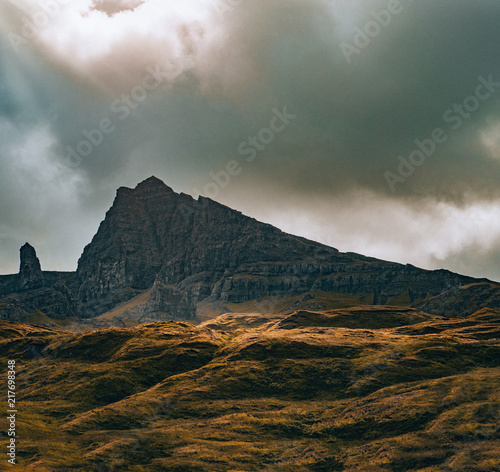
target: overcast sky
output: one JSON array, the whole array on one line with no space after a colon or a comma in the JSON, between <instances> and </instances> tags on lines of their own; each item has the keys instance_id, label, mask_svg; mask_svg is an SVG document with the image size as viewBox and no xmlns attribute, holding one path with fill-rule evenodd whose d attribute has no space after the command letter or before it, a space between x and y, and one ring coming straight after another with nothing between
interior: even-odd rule
<instances>
[{"instance_id":1,"label":"overcast sky","mask_svg":"<svg viewBox=\"0 0 500 472\"><path fill-rule=\"evenodd\" d=\"M207 196L288 231L349 251L428 268L445 268L470 275L500 280L500 4L497 0L75 0L2 0L0 11L0 273L17 273L19 248L28 240L36 249L44 270L74 270L84 246L90 242L120 186L132 186L154 174L176 191Z\"/></svg>"}]
</instances>

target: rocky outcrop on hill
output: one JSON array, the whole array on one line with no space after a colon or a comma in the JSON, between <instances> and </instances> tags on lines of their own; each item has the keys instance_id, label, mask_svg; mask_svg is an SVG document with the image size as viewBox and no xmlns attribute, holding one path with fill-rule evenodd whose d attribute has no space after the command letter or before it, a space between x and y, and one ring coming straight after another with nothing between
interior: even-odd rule
<instances>
[{"instance_id":1,"label":"rocky outcrop on hill","mask_svg":"<svg viewBox=\"0 0 500 472\"><path fill-rule=\"evenodd\" d=\"M386 262L350 253L344 254L333 248L285 233L270 225L259 222L225 206L203 197L196 200L186 194L178 194L157 178L151 177L133 189L120 187L113 204L92 241L85 249L78 263L79 298L86 316L96 316L150 288L153 292L145 305L133 308L143 315L156 312L169 313L175 319L194 319L198 304L204 300L238 303L269 296L283 297L319 291L369 295L373 304L385 304L397 297L406 297L409 305L475 280L446 271L426 271L412 266Z\"/></svg>"},{"instance_id":2,"label":"rocky outcrop on hill","mask_svg":"<svg viewBox=\"0 0 500 472\"><path fill-rule=\"evenodd\" d=\"M38 317L45 315L55 319L64 319L76 315L78 310L78 303L68 286L73 282L74 276L70 273L43 272L35 249L27 242L20 250L20 272L14 276L5 276L0 279L0 319L22 322L29 321L39 321Z\"/></svg>"},{"instance_id":3,"label":"rocky outcrop on hill","mask_svg":"<svg viewBox=\"0 0 500 472\"><path fill-rule=\"evenodd\" d=\"M19 283L19 288L22 290L39 288L43 286L44 280L40 263L35 250L28 242L20 248L20 260Z\"/></svg>"}]
</instances>

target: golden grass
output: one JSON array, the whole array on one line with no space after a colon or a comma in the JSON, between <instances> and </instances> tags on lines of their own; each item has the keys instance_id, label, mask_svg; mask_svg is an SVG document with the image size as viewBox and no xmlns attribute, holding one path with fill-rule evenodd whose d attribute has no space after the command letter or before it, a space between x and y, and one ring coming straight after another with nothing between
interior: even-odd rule
<instances>
[{"instance_id":1,"label":"golden grass","mask_svg":"<svg viewBox=\"0 0 500 472\"><path fill-rule=\"evenodd\" d=\"M223 471L313 471L494 471L500 468L499 417L500 345L493 333L499 322L498 312L486 309L464 320L445 320L394 307L365 307L343 311L266 316L228 314L197 327L188 323L153 323L129 329L104 329L78 335L15 323L0 322L0 355L3 365L12 357L18 361L19 470L48 471ZM331 327L332 319L366 326L368 316L370 328ZM280 324L287 320L296 324Z\"/></svg>"}]
</instances>

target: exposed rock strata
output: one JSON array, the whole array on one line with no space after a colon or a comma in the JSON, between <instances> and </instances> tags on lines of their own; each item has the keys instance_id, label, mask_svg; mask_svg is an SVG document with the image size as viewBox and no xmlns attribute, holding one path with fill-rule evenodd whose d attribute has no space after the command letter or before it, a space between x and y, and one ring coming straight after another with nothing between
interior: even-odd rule
<instances>
[{"instance_id":1,"label":"exposed rock strata","mask_svg":"<svg viewBox=\"0 0 500 472\"><path fill-rule=\"evenodd\" d=\"M466 293L460 287L477 283L487 284L487 294L476 288L467 291L467 314L500 300L500 285L455 274L445 270L431 271L375 259L352 253L341 253L336 249L286 233L206 198L194 199L190 196L176 193L156 177L151 177L134 188L118 188L115 200L92 241L84 250L75 273L42 272L35 250L27 243L21 250L20 274L13 276L0 276L0 318L24 321L26 313L41 312L57 319L78 315L85 318L93 318L111 310L119 310L120 320L175 319L195 319L201 307L209 306L214 317L232 304L252 302L267 298L293 306L299 300L312 300L308 309L323 309L313 294L324 293L352 296L352 303L380 305L392 304L417 306L424 311L445 315L449 308L456 317Z\"/></svg>"},{"instance_id":2,"label":"exposed rock strata","mask_svg":"<svg viewBox=\"0 0 500 472\"><path fill-rule=\"evenodd\" d=\"M443 271L425 271L412 266L386 262L350 253L344 254L332 248L285 233L274 227L257 221L207 198L193 199L189 195L178 194L159 180L153 177L138 185L135 189L119 188L113 205L91 243L85 249L79 262L77 274L80 286L78 295L87 316L95 316L151 287L153 291L146 305L139 308L144 316L156 312L169 313L174 318L193 319L199 302L208 300L238 303L269 296L290 296L317 291L370 295L374 304L386 304L390 299L406 293L409 303L417 302L445 291L469 283L474 279Z\"/></svg>"}]
</instances>

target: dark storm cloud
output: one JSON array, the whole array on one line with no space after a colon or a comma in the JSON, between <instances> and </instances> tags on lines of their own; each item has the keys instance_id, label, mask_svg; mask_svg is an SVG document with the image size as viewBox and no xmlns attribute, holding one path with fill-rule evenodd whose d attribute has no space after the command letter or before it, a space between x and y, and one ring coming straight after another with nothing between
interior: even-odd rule
<instances>
[{"instance_id":1,"label":"dark storm cloud","mask_svg":"<svg viewBox=\"0 0 500 472\"><path fill-rule=\"evenodd\" d=\"M500 80L500 66L494 46L500 38L497 22L500 4L482 1L481 7L470 2L439 2L439 6L426 2L406 4L405 10L397 17L348 65L340 52L333 32L328 43L323 40L329 33L305 35L293 50L295 60L288 60L290 55L281 58L272 47L263 51L270 51L266 70L271 72L272 87L277 97L279 91L291 110L299 116L295 131L297 139L273 154L273 160L284 163L271 174L264 172L266 165L262 160L257 172L274 180L281 178L288 184L293 183L296 190L330 193L358 186L383 194L391 193L383 174L386 170L397 172L399 154L406 158L415 147L414 140L428 138L436 127L445 128L449 135L449 141L437 149L436 153L403 184L397 185L395 198L402 196L430 196L460 200L468 193L482 197L498 193L499 162L488 158L476 132L484 126L488 117L498 116L499 92L493 93L490 99L481 103L481 108L454 133L443 119L443 113L451 106L474 94L480 75ZM314 154L314 167L303 157ZM284 166L290 159L291 152L295 166ZM323 168L322 177L318 179L318 166ZM304 142L303 135L315 138Z\"/></svg>"},{"instance_id":2,"label":"dark storm cloud","mask_svg":"<svg viewBox=\"0 0 500 472\"><path fill-rule=\"evenodd\" d=\"M200 13L179 10L179 18L170 21L165 8L154 2L82 2L90 5L85 19L62 7L49 26L14 55L5 32L0 60L0 116L2 127L1 221L4 235L50 233L51 227L62 228L66 216L54 217L54 204L62 215L80 213L87 216L62 231L67 247L62 251L72 261L63 263L65 268L74 267L76 256L94 232L118 185L132 185L154 173L178 191L202 194L232 159L239 163L242 171L212 197L269 218L269 201L300 205L319 222L328 206L331 218L357 212L370 219L362 194L383 206L385 217L394 211L403 218L416 218L425 213L439 222L438 201L459 208L496 202L499 188L500 146L494 143L499 120L500 89L494 91L455 131L457 111L447 115L450 123L443 122L443 113L476 93L480 77L500 82L498 54L500 5L497 1L401 1L398 11L363 48L345 58L345 44L355 45L353 27L365 28L376 13L396 3L387 1L355 2L301 1L244 1L221 12L212 11L217 2L199 1ZM399 175L399 155L406 159L417 148L414 140L427 140L438 126L446 132L447 141L410 174L389 187L386 172ZM277 110L297 116L249 161L241 146L269 125ZM67 157L105 119L111 131L82 159ZM444 261L458 267L446 254L447 243L459 261L461 249L467 250L465 239L454 245L445 241L425 261ZM30 138L39 142L39 159L27 157L22 172L16 153ZM158 87L137 95L152 70L161 70ZM2 253L4 268L18 265L10 244ZM57 241L50 244L45 236L39 238L50 264ZM338 238L346 241L361 228L346 223ZM59 31L66 26L76 32L60 43ZM373 224L373 239L389 237L382 228ZM496 245L478 238L477 245L496 252ZM323 224L314 237L323 239L328 230ZM376 254L391 258L389 248ZM17 191L16 175L25 182ZM404 241L393 257L404 253ZM37 191L46 194L41 204ZM409 239L401 228L401 239Z\"/></svg>"}]
</instances>

